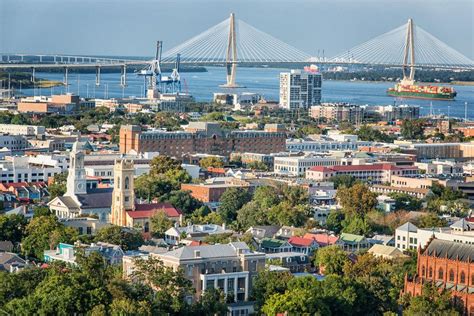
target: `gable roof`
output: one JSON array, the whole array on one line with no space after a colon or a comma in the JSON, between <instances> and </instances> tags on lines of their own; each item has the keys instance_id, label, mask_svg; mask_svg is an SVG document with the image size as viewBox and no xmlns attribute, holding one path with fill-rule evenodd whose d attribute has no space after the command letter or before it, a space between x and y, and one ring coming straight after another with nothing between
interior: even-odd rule
<instances>
[{"instance_id":1,"label":"gable roof","mask_svg":"<svg viewBox=\"0 0 474 316\"><path fill-rule=\"evenodd\" d=\"M340 238L343 242L348 243L359 243L365 240L365 237L361 235L358 235L346 233L342 233L340 236Z\"/></svg>"},{"instance_id":2,"label":"gable roof","mask_svg":"<svg viewBox=\"0 0 474 316\"><path fill-rule=\"evenodd\" d=\"M269 238L263 238L261 242L261 247L264 248L279 248L285 245L285 244L289 244L286 241L277 239Z\"/></svg>"},{"instance_id":3,"label":"gable roof","mask_svg":"<svg viewBox=\"0 0 474 316\"><path fill-rule=\"evenodd\" d=\"M135 210L130 210L126 212L130 217L134 219L143 218L148 218L153 216L156 212L164 211L167 217L179 217L182 213L180 210L174 207L169 203L148 203L144 204L135 204Z\"/></svg>"},{"instance_id":4,"label":"gable roof","mask_svg":"<svg viewBox=\"0 0 474 316\"><path fill-rule=\"evenodd\" d=\"M296 236L292 236L288 241L291 245L294 245L304 247L308 247L312 245L315 241L313 239L309 238L300 237Z\"/></svg>"},{"instance_id":5,"label":"gable roof","mask_svg":"<svg viewBox=\"0 0 474 316\"><path fill-rule=\"evenodd\" d=\"M98 189L88 190L86 194L81 194L76 196L81 204L81 209L94 208L111 208L112 200L112 196L113 188L105 188L103 189Z\"/></svg>"},{"instance_id":6,"label":"gable roof","mask_svg":"<svg viewBox=\"0 0 474 316\"><path fill-rule=\"evenodd\" d=\"M408 222L397 228L397 230L399 230L409 232L417 232L418 228L413 224L410 222Z\"/></svg>"},{"instance_id":7,"label":"gable roof","mask_svg":"<svg viewBox=\"0 0 474 316\"><path fill-rule=\"evenodd\" d=\"M334 236L327 234L322 234L306 233L303 238L307 238L315 240L319 245L323 246L334 245L339 239L339 237Z\"/></svg>"},{"instance_id":8,"label":"gable roof","mask_svg":"<svg viewBox=\"0 0 474 316\"><path fill-rule=\"evenodd\" d=\"M403 257L405 256L402 251L395 247L379 244L375 244L367 251L370 253L375 254L373 255L392 257Z\"/></svg>"},{"instance_id":9,"label":"gable roof","mask_svg":"<svg viewBox=\"0 0 474 316\"><path fill-rule=\"evenodd\" d=\"M453 260L467 262L474 262L474 245L470 244L466 244L450 241L435 239L433 239L428 245L424 251L423 250L423 255L432 256L440 258L447 258Z\"/></svg>"}]
</instances>

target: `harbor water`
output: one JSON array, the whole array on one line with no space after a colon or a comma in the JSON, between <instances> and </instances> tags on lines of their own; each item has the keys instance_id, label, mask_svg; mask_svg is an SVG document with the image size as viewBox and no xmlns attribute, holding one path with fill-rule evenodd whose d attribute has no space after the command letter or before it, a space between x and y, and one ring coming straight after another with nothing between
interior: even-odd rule
<instances>
[{"instance_id":1,"label":"harbor water","mask_svg":"<svg viewBox=\"0 0 474 316\"><path fill-rule=\"evenodd\" d=\"M458 93L456 99L451 101L411 99L397 99L386 95L386 90L395 84L390 82L337 81L323 80L322 102L347 102L362 105L384 105L403 104L416 105L420 106L422 115L430 114L430 104L432 104L432 113L436 115L443 114L452 117L464 118L465 112L465 102L467 102L467 115L470 120L474 119L474 86L465 86L453 85ZM271 68L237 68L237 83L245 87L231 90L218 87L225 82L225 67L208 67L206 72L187 72L181 73L183 92L188 92L194 96L197 101L211 101L214 92L233 91L238 93L243 92L254 92L263 95L265 99L278 101L279 95L279 73L288 70ZM58 94L67 92L78 93L83 97L110 98L114 97L131 96L142 97L144 93L144 79L133 73L127 74L127 87L123 88L120 85L120 74L114 73L102 73L100 86L95 86L95 74L74 74L69 74L69 86L43 89L22 89L22 95L43 95ZM63 75L58 73L41 73L37 72L36 77L52 80L63 81Z\"/></svg>"}]
</instances>

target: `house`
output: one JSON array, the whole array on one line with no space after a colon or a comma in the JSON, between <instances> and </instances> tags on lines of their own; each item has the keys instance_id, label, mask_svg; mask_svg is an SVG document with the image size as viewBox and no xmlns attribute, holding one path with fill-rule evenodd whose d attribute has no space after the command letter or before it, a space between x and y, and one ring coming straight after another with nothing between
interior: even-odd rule
<instances>
[{"instance_id":1,"label":"house","mask_svg":"<svg viewBox=\"0 0 474 316\"><path fill-rule=\"evenodd\" d=\"M368 249L370 245L368 241L364 236L352 234L344 233L343 232L340 236L340 241L342 242L342 246L345 251L352 252Z\"/></svg>"},{"instance_id":2,"label":"house","mask_svg":"<svg viewBox=\"0 0 474 316\"><path fill-rule=\"evenodd\" d=\"M311 270L311 263L308 255L302 253L296 252L282 252L276 253L266 254L266 263L270 265L274 265L283 267L289 269L291 273L300 272L305 272Z\"/></svg>"},{"instance_id":3,"label":"house","mask_svg":"<svg viewBox=\"0 0 474 316\"><path fill-rule=\"evenodd\" d=\"M83 217L79 217L75 218L71 218L61 219L60 222L66 226L71 227L77 229L79 235L95 235L98 230L104 227L110 226L111 224L101 221L95 218Z\"/></svg>"},{"instance_id":4,"label":"house","mask_svg":"<svg viewBox=\"0 0 474 316\"><path fill-rule=\"evenodd\" d=\"M295 252L302 253L309 256L310 255L320 246L318 244L314 239L295 236L292 236L288 241L288 243L292 246L292 250Z\"/></svg>"},{"instance_id":5,"label":"house","mask_svg":"<svg viewBox=\"0 0 474 316\"><path fill-rule=\"evenodd\" d=\"M306 233L303 237L303 238L308 239L312 239L314 240L318 243L319 247L324 247L332 245L338 244L339 240L339 237L325 233Z\"/></svg>"},{"instance_id":6,"label":"house","mask_svg":"<svg viewBox=\"0 0 474 316\"><path fill-rule=\"evenodd\" d=\"M225 223L222 226L214 224L192 225L191 224L185 227L179 227L176 223L175 226L168 229L165 233L164 239L167 244L172 245L177 245L184 239L199 241L206 237L210 235L217 235L222 234L233 233L233 231L226 228Z\"/></svg>"},{"instance_id":7,"label":"house","mask_svg":"<svg viewBox=\"0 0 474 316\"><path fill-rule=\"evenodd\" d=\"M6 271L11 273L20 271L21 270L28 266L28 262L17 255L17 254L9 252L0 252L0 271Z\"/></svg>"},{"instance_id":8,"label":"house","mask_svg":"<svg viewBox=\"0 0 474 316\"><path fill-rule=\"evenodd\" d=\"M378 244L389 246L395 246L395 237L391 235L381 235L377 234L379 235L375 235L371 238L368 238L369 243L373 245Z\"/></svg>"},{"instance_id":9,"label":"house","mask_svg":"<svg viewBox=\"0 0 474 316\"><path fill-rule=\"evenodd\" d=\"M374 244L368 251L368 253L370 253L376 257L379 257L387 259L393 259L408 258L408 256L406 255L401 251L395 247L381 244Z\"/></svg>"},{"instance_id":10,"label":"house","mask_svg":"<svg viewBox=\"0 0 474 316\"><path fill-rule=\"evenodd\" d=\"M14 247L13 243L10 241L0 241L0 252L12 252Z\"/></svg>"},{"instance_id":11,"label":"house","mask_svg":"<svg viewBox=\"0 0 474 316\"><path fill-rule=\"evenodd\" d=\"M182 269L186 278L191 281L194 291L185 298L186 302L191 303L201 298L202 294L209 288L220 289L228 298L232 298L234 302L229 304L229 312L233 315L248 315L253 313L253 302L249 301L255 276L265 268L265 253L251 251L245 243L241 242L234 242L227 244L204 245L198 246L185 246L160 254L153 253L140 257L145 258L151 256L162 261L164 266L173 268L174 271ZM125 256L123 260L123 271L125 277L130 277L134 270L135 260L138 256Z\"/></svg>"},{"instance_id":12,"label":"house","mask_svg":"<svg viewBox=\"0 0 474 316\"><path fill-rule=\"evenodd\" d=\"M273 238L280 229L282 227L278 226L251 226L245 233L247 234L251 234L255 240L260 240L264 238Z\"/></svg>"},{"instance_id":13,"label":"house","mask_svg":"<svg viewBox=\"0 0 474 316\"><path fill-rule=\"evenodd\" d=\"M297 236L301 231L301 228L297 228L290 226L282 226L275 235L275 237L279 238L288 239L293 236Z\"/></svg>"},{"instance_id":14,"label":"house","mask_svg":"<svg viewBox=\"0 0 474 316\"><path fill-rule=\"evenodd\" d=\"M124 253L120 246L112 244L101 242L97 242L90 245L82 244L77 244L73 245L64 243L60 243L55 250L44 250L44 261L47 262L57 261L61 261L75 265L76 264L75 259L76 261L75 253L77 247L84 249L85 254L93 252L97 252L103 256L107 263L112 265L117 264L121 264Z\"/></svg>"},{"instance_id":15,"label":"house","mask_svg":"<svg viewBox=\"0 0 474 316\"><path fill-rule=\"evenodd\" d=\"M278 239L270 238L264 238L260 241L259 250L268 253L290 252L292 251L292 246L286 241Z\"/></svg>"},{"instance_id":16,"label":"house","mask_svg":"<svg viewBox=\"0 0 474 316\"><path fill-rule=\"evenodd\" d=\"M38 200L43 198L49 195L47 189L47 185L43 182L36 182L32 183L22 182L18 182L14 183L0 183L0 191L13 193L18 200L23 201L27 201Z\"/></svg>"}]
</instances>

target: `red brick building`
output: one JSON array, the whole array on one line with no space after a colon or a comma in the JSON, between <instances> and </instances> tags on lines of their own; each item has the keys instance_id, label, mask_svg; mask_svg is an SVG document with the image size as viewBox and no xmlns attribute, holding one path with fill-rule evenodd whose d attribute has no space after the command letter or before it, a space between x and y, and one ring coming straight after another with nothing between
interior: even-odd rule
<instances>
[{"instance_id":1,"label":"red brick building","mask_svg":"<svg viewBox=\"0 0 474 316\"><path fill-rule=\"evenodd\" d=\"M465 314L470 316L474 315L474 245L436 239L432 239L424 249L418 248L417 275L412 279L406 278L403 293L408 293L412 295L420 295L424 284L432 281L438 288L450 291L452 295L462 300L465 310Z\"/></svg>"},{"instance_id":2,"label":"red brick building","mask_svg":"<svg viewBox=\"0 0 474 316\"><path fill-rule=\"evenodd\" d=\"M133 125L122 126L120 130L120 153L127 153L132 150L139 152L158 152L163 155L172 156L179 158L186 154L201 153L217 155L228 156L233 152L244 152L265 153L265 154L285 151L286 147L286 133L283 131L275 131L273 128L269 130L247 130L243 131L239 130L227 131L221 130L217 123L199 122L192 122L185 131L178 131L170 132L158 130L150 131L143 131L139 126Z\"/></svg>"}]
</instances>

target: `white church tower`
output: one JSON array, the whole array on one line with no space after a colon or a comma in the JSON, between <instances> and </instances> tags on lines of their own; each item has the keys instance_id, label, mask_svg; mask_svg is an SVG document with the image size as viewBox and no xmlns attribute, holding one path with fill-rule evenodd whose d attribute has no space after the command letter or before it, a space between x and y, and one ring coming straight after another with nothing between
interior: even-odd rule
<instances>
[{"instance_id":1,"label":"white church tower","mask_svg":"<svg viewBox=\"0 0 474 316\"><path fill-rule=\"evenodd\" d=\"M76 141L73 145L72 150L70 154L70 162L69 171L67 179L67 190L65 196L75 197L76 195L87 194L86 180L86 176L84 166L84 142Z\"/></svg>"}]
</instances>

